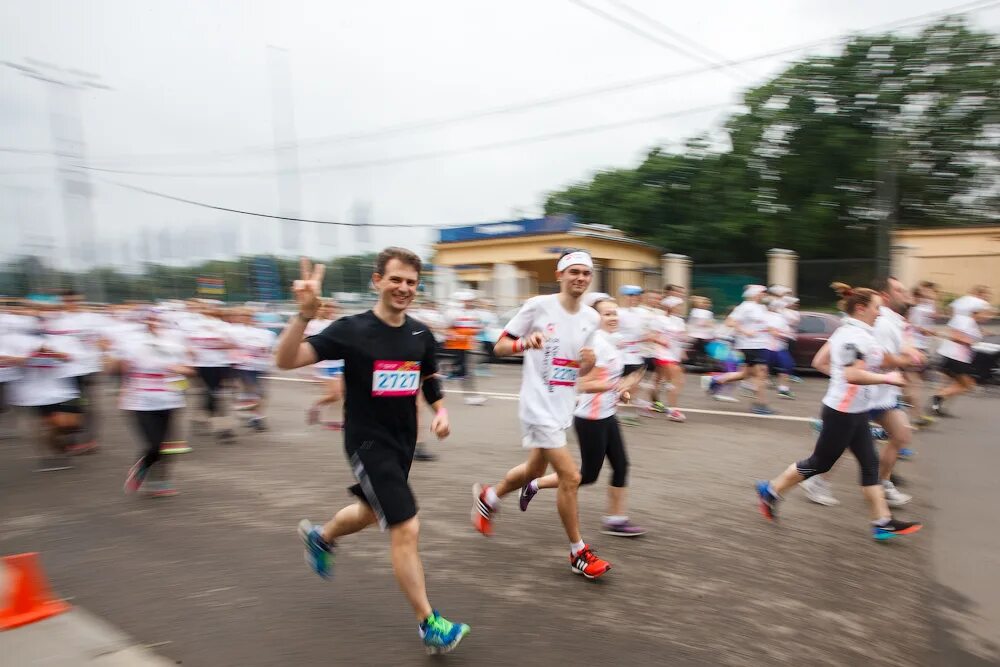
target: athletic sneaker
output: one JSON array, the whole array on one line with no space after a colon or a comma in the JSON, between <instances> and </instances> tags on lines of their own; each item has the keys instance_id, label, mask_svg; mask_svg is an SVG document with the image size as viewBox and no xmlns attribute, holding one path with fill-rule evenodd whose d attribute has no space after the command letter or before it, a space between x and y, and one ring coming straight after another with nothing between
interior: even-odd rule
<instances>
[{"instance_id":1,"label":"athletic sneaker","mask_svg":"<svg viewBox=\"0 0 1000 667\"><path fill-rule=\"evenodd\" d=\"M307 410L306 419L306 423L309 425L316 425L319 421L319 407L314 405Z\"/></svg>"},{"instance_id":2,"label":"athletic sneaker","mask_svg":"<svg viewBox=\"0 0 1000 667\"><path fill-rule=\"evenodd\" d=\"M330 578L332 574L333 562L333 546L325 541L322 536L319 528L305 518L298 523L298 533L305 546L305 561L313 570L318 575L324 578Z\"/></svg>"},{"instance_id":3,"label":"athletic sneaker","mask_svg":"<svg viewBox=\"0 0 1000 667\"><path fill-rule=\"evenodd\" d=\"M666 406L660 401L654 401L650 407L651 410L660 413L666 413Z\"/></svg>"},{"instance_id":4,"label":"athletic sneaker","mask_svg":"<svg viewBox=\"0 0 1000 667\"><path fill-rule=\"evenodd\" d=\"M487 401L486 397L479 395L472 396L467 396L464 400L465 405L473 405L477 406L484 405Z\"/></svg>"},{"instance_id":5,"label":"athletic sneaker","mask_svg":"<svg viewBox=\"0 0 1000 667\"><path fill-rule=\"evenodd\" d=\"M922 415L914 421L914 425L919 428L925 427L930 425L934 423L934 418L928 415Z\"/></svg>"},{"instance_id":6,"label":"athletic sneaker","mask_svg":"<svg viewBox=\"0 0 1000 667\"><path fill-rule=\"evenodd\" d=\"M715 393L713 396L714 400L721 402L738 403L739 399L730 395L721 393Z\"/></svg>"},{"instance_id":7,"label":"athletic sneaker","mask_svg":"<svg viewBox=\"0 0 1000 667\"><path fill-rule=\"evenodd\" d=\"M921 523L917 522L905 522L892 518L886 525L874 525L872 528L872 535L874 539L882 541L894 538L900 536L909 535L917 532L923 527Z\"/></svg>"},{"instance_id":8,"label":"athletic sneaker","mask_svg":"<svg viewBox=\"0 0 1000 667\"><path fill-rule=\"evenodd\" d=\"M773 521L777 519L777 508L779 499L769 491L769 482L765 481L758 481L755 486L756 491L758 498L758 503L759 509L762 515L769 520Z\"/></svg>"},{"instance_id":9,"label":"athletic sneaker","mask_svg":"<svg viewBox=\"0 0 1000 667\"><path fill-rule=\"evenodd\" d=\"M822 432L823 423L822 419L818 418L813 418L810 422L812 428L814 432L818 434Z\"/></svg>"},{"instance_id":10,"label":"athletic sneaker","mask_svg":"<svg viewBox=\"0 0 1000 667\"><path fill-rule=\"evenodd\" d=\"M637 426L641 423L638 417L629 415L631 416L619 416L618 420L621 424L629 426Z\"/></svg>"},{"instance_id":11,"label":"athletic sneaker","mask_svg":"<svg viewBox=\"0 0 1000 667\"><path fill-rule=\"evenodd\" d=\"M232 443L235 439L235 433L230 429L223 429L217 433L217 438L220 443Z\"/></svg>"},{"instance_id":12,"label":"athletic sneaker","mask_svg":"<svg viewBox=\"0 0 1000 667\"><path fill-rule=\"evenodd\" d=\"M327 420L322 423L322 427L327 430L336 431L343 431L343 422L335 420Z\"/></svg>"},{"instance_id":13,"label":"athletic sneaker","mask_svg":"<svg viewBox=\"0 0 1000 667\"><path fill-rule=\"evenodd\" d=\"M611 568L611 564L597 556L588 545L584 545L584 548L576 554L570 554L570 558L571 568L574 573L580 574L589 579L595 579L607 573Z\"/></svg>"},{"instance_id":14,"label":"athletic sneaker","mask_svg":"<svg viewBox=\"0 0 1000 667\"><path fill-rule=\"evenodd\" d=\"M178 492L170 481L158 481L156 482L152 482L147 486L150 486L150 497L155 498L161 498L177 496Z\"/></svg>"},{"instance_id":15,"label":"athletic sneaker","mask_svg":"<svg viewBox=\"0 0 1000 667\"><path fill-rule=\"evenodd\" d=\"M888 440L888 434L886 430L882 426L875 424L870 424L871 436L873 440L884 441Z\"/></svg>"},{"instance_id":16,"label":"athletic sneaker","mask_svg":"<svg viewBox=\"0 0 1000 667\"><path fill-rule=\"evenodd\" d=\"M686 421L686 417L680 410L675 408L671 408L667 413L668 420L675 422L682 423Z\"/></svg>"},{"instance_id":17,"label":"athletic sneaker","mask_svg":"<svg viewBox=\"0 0 1000 667\"><path fill-rule=\"evenodd\" d=\"M706 391L709 394L714 396L718 395L718 393L722 385L715 377L710 377Z\"/></svg>"},{"instance_id":18,"label":"athletic sneaker","mask_svg":"<svg viewBox=\"0 0 1000 667\"><path fill-rule=\"evenodd\" d=\"M413 459L417 461L423 461L428 462L437 460L438 456L429 451L424 443L416 443Z\"/></svg>"},{"instance_id":19,"label":"athletic sneaker","mask_svg":"<svg viewBox=\"0 0 1000 667\"><path fill-rule=\"evenodd\" d=\"M136 493L142 485L149 470L149 467L143 465L143 459L139 459L129 470L124 484L124 491L127 493Z\"/></svg>"},{"instance_id":20,"label":"athletic sneaker","mask_svg":"<svg viewBox=\"0 0 1000 667\"><path fill-rule=\"evenodd\" d=\"M538 489L533 487L530 481L530 482L522 487L519 494L519 507L522 512L526 511L531 500L538 492Z\"/></svg>"},{"instance_id":21,"label":"athletic sneaker","mask_svg":"<svg viewBox=\"0 0 1000 667\"><path fill-rule=\"evenodd\" d=\"M768 406L763 404L754 404L751 408L751 413L757 415L773 415L778 414Z\"/></svg>"},{"instance_id":22,"label":"athletic sneaker","mask_svg":"<svg viewBox=\"0 0 1000 667\"><path fill-rule=\"evenodd\" d=\"M898 453L898 457L902 460L909 460L913 458L916 454L915 450L908 448L901 448Z\"/></svg>"},{"instance_id":23,"label":"athletic sneaker","mask_svg":"<svg viewBox=\"0 0 1000 667\"><path fill-rule=\"evenodd\" d=\"M887 503L890 507L899 507L904 505L912 499L912 496L898 491L892 481L883 481L882 483L884 490Z\"/></svg>"},{"instance_id":24,"label":"athletic sneaker","mask_svg":"<svg viewBox=\"0 0 1000 667\"><path fill-rule=\"evenodd\" d=\"M634 524L628 519L617 521L612 521L606 520L602 521L602 525L601 532L609 535L623 537L636 537L646 534L646 530Z\"/></svg>"},{"instance_id":25,"label":"athletic sneaker","mask_svg":"<svg viewBox=\"0 0 1000 667\"><path fill-rule=\"evenodd\" d=\"M477 483L473 487L474 504L471 515L473 524L477 531L486 536L491 536L493 533L492 520L496 510L489 505L485 499L486 490L491 487L484 487Z\"/></svg>"},{"instance_id":26,"label":"athletic sneaker","mask_svg":"<svg viewBox=\"0 0 1000 667\"><path fill-rule=\"evenodd\" d=\"M194 450L183 440L178 440L176 441L166 441L161 444L160 449L160 454L178 454L189 453Z\"/></svg>"},{"instance_id":27,"label":"athletic sneaker","mask_svg":"<svg viewBox=\"0 0 1000 667\"><path fill-rule=\"evenodd\" d=\"M98 448L97 442L91 441L87 442L70 444L65 447L64 450L66 454L73 456L95 453Z\"/></svg>"},{"instance_id":28,"label":"athletic sneaker","mask_svg":"<svg viewBox=\"0 0 1000 667\"><path fill-rule=\"evenodd\" d=\"M790 400L794 400L795 397L793 392L789 389L779 389L776 394L781 398Z\"/></svg>"},{"instance_id":29,"label":"athletic sneaker","mask_svg":"<svg viewBox=\"0 0 1000 667\"><path fill-rule=\"evenodd\" d=\"M802 377L795 375L789 375L789 380L794 383L802 383L803 381Z\"/></svg>"},{"instance_id":30,"label":"athletic sneaker","mask_svg":"<svg viewBox=\"0 0 1000 667\"><path fill-rule=\"evenodd\" d=\"M815 503L825 506L836 506L840 504L838 499L833 496L829 485L819 475L803 480L800 485L809 500Z\"/></svg>"},{"instance_id":31,"label":"athletic sneaker","mask_svg":"<svg viewBox=\"0 0 1000 667\"><path fill-rule=\"evenodd\" d=\"M462 639L470 632L470 628L467 624L450 622L435 610L419 625L419 633L428 654L432 655L447 653L456 648Z\"/></svg>"}]
</instances>

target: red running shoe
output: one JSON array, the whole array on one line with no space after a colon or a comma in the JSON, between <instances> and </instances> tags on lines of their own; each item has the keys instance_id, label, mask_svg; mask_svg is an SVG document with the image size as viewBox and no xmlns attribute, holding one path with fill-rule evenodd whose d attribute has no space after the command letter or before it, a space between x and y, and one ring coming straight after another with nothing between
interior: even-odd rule
<instances>
[{"instance_id":1,"label":"red running shoe","mask_svg":"<svg viewBox=\"0 0 1000 667\"><path fill-rule=\"evenodd\" d=\"M583 549L576 554L570 554L570 558L571 568L574 573L580 574L589 579L595 579L607 573L611 568L611 564L600 558L593 552L589 546L585 545Z\"/></svg>"},{"instance_id":2,"label":"red running shoe","mask_svg":"<svg viewBox=\"0 0 1000 667\"><path fill-rule=\"evenodd\" d=\"M483 487L478 483L473 486L474 505L471 514L473 524L477 531L486 536L491 536L493 533L492 521L496 510L488 504L485 498L486 490L490 487Z\"/></svg>"}]
</instances>

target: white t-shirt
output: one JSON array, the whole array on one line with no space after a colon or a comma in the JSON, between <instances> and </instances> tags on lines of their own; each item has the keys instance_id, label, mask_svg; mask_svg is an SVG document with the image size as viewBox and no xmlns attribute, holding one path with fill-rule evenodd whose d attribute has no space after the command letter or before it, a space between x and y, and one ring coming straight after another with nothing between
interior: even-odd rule
<instances>
[{"instance_id":1,"label":"white t-shirt","mask_svg":"<svg viewBox=\"0 0 1000 667\"><path fill-rule=\"evenodd\" d=\"M239 345L239 355L236 365L237 369L250 371L263 372L271 370L273 366L273 351L277 338L275 333L267 329L249 325L237 325L233 333Z\"/></svg>"},{"instance_id":2,"label":"white t-shirt","mask_svg":"<svg viewBox=\"0 0 1000 667\"><path fill-rule=\"evenodd\" d=\"M801 319L801 315L799 311L791 308L784 308L781 312L791 328L792 332L796 333Z\"/></svg>"},{"instance_id":3,"label":"white t-shirt","mask_svg":"<svg viewBox=\"0 0 1000 667\"><path fill-rule=\"evenodd\" d=\"M28 407L54 405L78 398L79 394L75 380L74 358L81 352L81 345L72 336L63 336L12 334L9 343L12 356L27 358L21 369L21 376L9 385L9 401L12 405ZM70 355L70 360L62 360L51 357L52 352ZM50 352L41 352L40 348L44 345Z\"/></svg>"},{"instance_id":4,"label":"white t-shirt","mask_svg":"<svg viewBox=\"0 0 1000 667\"><path fill-rule=\"evenodd\" d=\"M101 355L98 344L102 336L102 332L106 325L104 318L96 313L84 312L65 312L46 322L45 329L47 334L73 336L80 344L80 354L75 358L72 372L76 375L86 375L99 372L101 368Z\"/></svg>"},{"instance_id":5,"label":"white t-shirt","mask_svg":"<svg viewBox=\"0 0 1000 667\"><path fill-rule=\"evenodd\" d=\"M783 311L770 311L768 314L768 324L769 328L777 331L777 335L769 332L770 343L768 349L772 351L782 351L788 349L789 340L793 339L795 335L791 326L785 316Z\"/></svg>"},{"instance_id":6,"label":"white t-shirt","mask_svg":"<svg viewBox=\"0 0 1000 667\"><path fill-rule=\"evenodd\" d=\"M575 405L580 353L598 328L599 316L595 309L581 305L576 313L568 313L559 302L559 295L543 295L530 298L507 325L505 331L518 339L538 330L547 336L543 348L525 351L519 407L519 417L524 424L562 431L570 426Z\"/></svg>"},{"instance_id":7,"label":"white t-shirt","mask_svg":"<svg viewBox=\"0 0 1000 667\"><path fill-rule=\"evenodd\" d=\"M0 357L18 356L14 344L16 337L23 334L8 331L0 332ZM18 379L21 375L21 368L9 362L0 361L0 383L6 383Z\"/></svg>"},{"instance_id":8,"label":"white t-shirt","mask_svg":"<svg viewBox=\"0 0 1000 667\"><path fill-rule=\"evenodd\" d=\"M651 319L652 330L657 336L654 355L657 360L664 361L680 362L683 352L684 343L687 337L686 332L686 324L681 316L662 314Z\"/></svg>"},{"instance_id":9,"label":"white t-shirt","mask_svg":"<svg viewBox=\"0 0 1000 667\"><path fill-rule=\"evenodd\" d=\"M737 323L743 334L737 334L735 341L735 348L743 350L758 350L767 349L770 337L768 333L768 309L762 304L750 301L744 301L734 309L730 317Z\"/></svg>"},{"instance_id":10,"label":"white t-shirt","mask_svg":"<svg viewBox=\"0 0 1000 667\"><path fill-rule=\"evenodd\" d=\"M689 312L687 323L691 338L703 340L712 340L715 336L716 323L712 311L700 308L694 308Z\"/></svg>"},{"instance_id":11,"label":"white t-shirt","mask_svg":"<svg viewBox=\"0 0 1000 667\"><path fill-rule=\"evenodd\" d=\"M618 308L619 326L618 332L621 342L624 355L624 363L628 365L637 365L643 363L647 345L645 339L649 332L650 311L643 307L637 306L630 308Z\"/></svg>"},{"instance_id":12,"label":"white t-shirt","mask_svg":"<svg viewBox=\"0 0 1000 667\"><path fill-rule=\"evenodd\" d=\"M830 353L830 378L826 394L823 399L823 404L839 412L856 414L872 409L872 399L876 385L858 385L847 383L844 377L844 369L854 364L859 359L864 359L866 370L877 371L882 365L883 352L874 335L873 327L853 318L847 318L842 326L835 330L829 339Z\"/></svg>"},{"instance_id":13,"label":"white t-shirt","mask_svg":"<svg viewBox=\"0 0 1000 667\"><path fill-rule=\"evenodd\" d=\"M428 326L434 335L436 341L441 342L445 341L445 331L447 324L443 315L436 310L424 308L416 310L410 314L412 318Z\"/></svg>"},{"instance_id":14,"label":"white t-shirt","mask_svg":"<svg viewBox=\"0 0 1000 667\"><path fill-rule=\"evenodd\" d=\"M894 355L899 355L905 344L905 337L906 321L901 315L883 305L873 327L873 332L878 343L885 352ZM890 385L875 385L873 389L872 404L874 409L891 409L895 407L901 394L901 388Z\"/></svg>"},{"instance_id":15,"label":"white t-shirt","mask_svg":"<svg viewBox=\"0 0 1000 667\"><path fill-rule=\"evenodd\" d=\"M190 323L190 327L186 332L189 346L194 355L194 367L223 367L230 366L232 362L231 352L235 345L228 323L212 318L201 318Z\"/></svg>"},{"instance_id":16,"label":"white t-shirt","mask_svg":"<svg viewBox=\"0 0 1000 667\"><path fill-rule=\"evenodd\" d=\"M956 299L950 304L951 310L953 315L970 315L973 307L978 306L983 307L988 306L987 302L981 298L970 295L965 295Z\"/></svg>"},{"instance_id":17,"label":"white t-shirt","mask_svg":"<svg viewBox=\"0 0 1000 667\"><path fill-rule=\"evenodd\" d=\"M973 353L971 347L945 338L940 344L938 351L942 356L953 360L968 363L973 362ZM974 344L982 339L982 333L973 317L969 315L954 315L948 323L948 328L959 332L971 338Z\"/></svg>"},{"instance_id":18,"label":"white t-shirt","mask_svg":"<svg viewBox=\"0 0 1000 667\"><path fill-rule=\"evenodd\" d=\"M623 376L625 355L619 348L614 336L603 330L598 330L593 337L593 347L596 359L595 365L602 382L617 383ZM620 393L617 388L601 393L579 393L574 416L588 420L598 420L610 417L615 414Z\"/></svg>"},{"instance_id":19,"label":"white t-shirt","mask_svg":"<svg viewBox=\"0 0 1000 667\"><path fill-rule=\"evenodd\" d=\"M933 303L927 302L920 302L912 307L909 311L908 316L908 321L914 326L911 330L911 334L914 346L924 351L930 347L931 338L917 329L917 328L931 330L934 326L935 308Z\"/></svg>"},{"instance_id":20,"label":"white t-shirt","mask_svg":"<svg viewBox=\"0 0 1000 667\"><path fill-rule=\"evenodd\" d=\"M119 403L121 408L126 410L141 411L178 409L184 406L184 377L173 371L171 367L190 363L187 349L173 336L163 333L156 335L148 332L132 335L117 346L114 353L124 364Z\"/></svg>"}]
</instances>

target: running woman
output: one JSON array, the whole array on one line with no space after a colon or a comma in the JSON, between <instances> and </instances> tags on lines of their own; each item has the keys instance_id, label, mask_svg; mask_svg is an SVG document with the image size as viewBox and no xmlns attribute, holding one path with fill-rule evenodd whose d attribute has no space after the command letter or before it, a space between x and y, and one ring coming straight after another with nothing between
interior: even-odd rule
<instances>
[{"instance_id":1,"label":"running woman","mask_svg":"<svg viewBox=\"0 0 1000 667\"><path fill-rule=\"evenodd\" d=\"M768 305L768 328L770 336L769 349L770 356L769 365L770 370L776 374L778 382L777 392L780 398L795 399L789 385L790 374L794 369L794 361L789 351L789 342L795 339L795 332L785 314L787 304L784 297L773 297Z\"/></svg>"},{"instance_id":2,"label":"running woman","mask_svg":"<svg viewBox=\"0 0 1000 667\"><path fill-rule=\"evenodd\" d=\"M594 261L586 251L574 251L562 256L557 263L556 278L560 285L559 294L537 296L529 299L510 321L495 348L496 356L508 356L524 351L524 358L519 407L523 446L529 453L525 462L513 468L494 486L474 486L473 524L478 531L487 536L493 534L493 522L503 496L519 490L524 493L530 481L543 476L550 464L558 477L557 508L570 543L569 561L572 571L590 579L600 577L610 570L611 564L598 557L584 541L579 529L577 493L581 478L579 468L566 448L566 431L571 425L576 402L576 387L579 377L588 376L596 360L588 342L600 325L598 313L580 302L592 282Z\"/></svg>"},{"instance_id":3,"label":"running woman","mask_svg":"<svg viewBox=\"0 0 1000 667\"><path fill-rule=\"evenodd\" d=\"M763 285L747 285L743 293L744 301L736 307L727 319L726 324L735 330L735 347L743 353L745 361L744 367L736 372L713 377L708 385L708 392L713 395L717 394L723 385L748 378L752 381L755 400L750 412L760 415L771 415L775 412L766 404L765 391L768 369L769 353L767 349L769 340L768 331L768 311L762 302L767 290Z\"/></svg>"},{"instance_id":4,"label":"running woman","mask_svg":"<svg viewBox=\"0 0 1000 667\"><path fill-rule=\"evenodd\" d=\"M983 299L978 297L963 302L961 310L951 318L938 351L943 358L942 370L950 379L950 383L934 395L931 402L931 410L935 415L948 417L953 416L943 409L944 401L970 391L976 386L973 364L974 354L972 347L982 339L982 333L978 325L988 320L991 314L990 304Z\"/></svg>"},{"instance_id":5,"label":"running woman","mask_svg":"<svg viewBox=\"0 0 1000 667\"><path fill-rule=\"evenodd\" d=\"M262 376L273 368L273 349L277 338L276 333L254 324L253 310L243 309L234 316L234 336L239 347L239 355L235 368L244 392L251 397L249 426L258 431L266 431L265 408L267 393Z\"/></svg>"},{"instance_id":6,"label":"running woman","mask_svg":"<svg viewBox=\"0 0 1000 667\"><path fill-rule=\"evenodd\" d=\"M195 375L189 351L176 336L165 330L158 311L150 310L144 314L145 331L130 333L115 342L108 354L107 370L120 374L122 379L119 404L124 411L131 412L142 441L141 454L126 476L124 487L126 493L136 493L152 471L153 478L149 484L151 497L164 497L176 495L162 449L176 414L185 404L186 377Z\"/></svg>"},{"instance_id":7,"label":"running woman","mask_svg":"<svg viewBox=\"0 0 1000 667\"><path fill-rule=\"evenodd\" d=\"M692 341L692 352L696 360L708 361L710 357L705 347L714 339L717 326L712 309L712 305L709 299L703 296L692 296L690 300L691 306L687 320L687 328Z\"/></svg>"},{"instance_id":8,"label":"running woman","mask_svg":"<svg viewBox=\"0 0 1000 667\"><path fill-rule=\"evenodd\" d=\"M596 481L606 458L611 465L613 472L608 492L608 514L603 518L601 532L612 536L633 537L645 534L645 530L631 522L626 512L625 491L629 464L615 412L620 399L627 402L630 398L630 392L640 381L644 370L642 366L635 367L630 374L625 375L624 352L619 349L615 335L619 329L619 310L616 303L608 294L587 294L589 301L600 317L600 329L594 337L595 366L590 373L580 378L577 387L580 393L574 413L574 426L581 453L581 485L589 485ZM520 497L520 509L525 512L530 501L539 490L559 488L559 476L553 473L528 483Z\"/></svg>"},{"instance_id":9,"label":"running woman","mask_svg":"<svg viewBox=\"0 0 1000 667\"><path fill-rule=\"evenodd\" d=\"M345 401L344 446L357 482L350 490L359 500L344 508L323 526L315 526L303 518L298 529L306 548L306 559L316 573L325 578L331 576L336 540L376 524L390 532L392 565L398 582L417 615L420 636L429 654L452 651L469 631L469 625L450 622L433 609L427 599L423 567L418 550L419 524L416 501L408 481L417 435L416 396L421 390L434 415L430 429L441 439L451 432L437 373L433 334L421 323L405 314L415 297L420 280L421 262L418 256L404 248L390 247L378 254L372 280L379 297L374 309L338 320L319 333L302 341L307 323L317 314L324 267L302 259L301 276L292 287L300 310L286 326L277 346L276 363L281 370L304 367L325 359L344 359Z\"/></svg>"},{"instance_id":10,"label":"running woman","mask_svg":"<svg viewBox=\"0 0 1000 667\"><path fill-rule=\"evenodd\" d=\"M321 422L321 411L324 406L335 405L343 399L344 391L343 371L344 363L342 359L321 360L313 366L314 378L322 383L323 395L307 410L307 423L313 425ZM338 310L337 305L332 299L322 300L315 319L309 322L305 330L305 337L309 337L317 334L326 329L337 317ZM324 426L332 430L340 430L343 425L341 420L322 421Z\"/></svg>"},{"instance_id":11,"label":"running woman","mask_svg":"<svg viewBox=\"0 0 1000 667\"><path fill-rule=\"evenodd\" d=\"M644 355L648 333L649 313L640 303L644 289L636 285L624 285L619 289L624 306L618 308L618 333L624 358L624 376L631 376L639 371L640 381L646 369ZM622 414L619 419L621 423L629 425L639 425L638 413L633 406L628 414Z\"/></svg>"},{"instance_id":12,"label":"running woman","mask_svg":"<svg viewBox=\"0 0 1000 667\"><path fill-rule=\"evenodd\" d=\"M232 352L238 347L232 336L230 325L222 320L222 312L217 308L208 307L203 314L196 314L185 321L188 347L193 351L194 356L193 365L204 387L204 393L201 407L207 416L210 428L220 442L233 442L235 435L226 418L225 385L231 378Z\"/></svg>"},{"instance_id":13,"label":"running woman","mask_svg":"<svg viewBox=\"0 0 1000 667\"><path fill-rule=\"evenodd\" d=\"M652 329L655 340L657 374L654 381L652 410L659 412L665 412L670 421L682 423L686 421L686 417L677 407L677 400L684 383L684 370L682 364L685 355L684 346L687 336L685 320L677 314L685 301L680 297L671 295L662 300L663 313L652 320ZM667 384L667 403L666 407L659 399L659 389L662 384Z\"/></svg>"},{"instance_id":14,"label":"running woman","mask_svg":"<svg viewBox=\"0 0 1000 667\"><path fill-rule=\"evenodd\" d=\"M881 303L878 294L873 290L847 288L842 294L842 309L848 316L843 325L834 332L829 341L830 382L822 403L822 428L811 456L791 465L774 480L757 482L756 489L760 511L769 520L777 519L777 508L783 494L806 479L827 472L849 447L859 464L862 491L870 507L873 539L883 540L914 533L922 527L920 523L904 522L892 517L885 498L884 487L879 483L878 456L873 443L868 423L868 414L872 404L872 386L887 384L900 386L905 382L899 372L877 373L868 369L881 367L883 352L875 337L873 327Z\"/></svg>"},{"instance_id":15,"label":"running woman","mask_svg":"<svg viewBox=\"0 0 1000 667\"><path fill-rule=\"evenodd\" d=\"M937 295L936 285L929 281L921 281L920 285L913 289L914 304L907 314L907 319L910 326L909 332L914 346L925 358L929 358L931 342L936 335L935 326ZM926 369L926 365L906 373L908 385L912 424L919 428L930 424L934 421L931 416L923 413L924 407L922 390Z\"/></svg>"}]
</instances>

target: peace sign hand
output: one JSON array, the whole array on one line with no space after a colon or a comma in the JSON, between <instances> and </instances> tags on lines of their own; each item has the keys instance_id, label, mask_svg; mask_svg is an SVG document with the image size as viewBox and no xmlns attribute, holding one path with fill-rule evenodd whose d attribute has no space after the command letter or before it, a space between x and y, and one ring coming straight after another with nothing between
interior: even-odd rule
<instances>
[{"instance_id":1,"label":"peace sign hand","mask_svg":"<svg viewBox=\"0 0 1000 667\"><path fill-rule=\"evenodd\" d=\"M298 304L301 315L307 318L314 318L320 305L320 296L322 292L322 285L325 268L323 264L313 264L303 256L300 260L300 272L301 278L293 282L293 291L295 299Z\"/></svg>"}]
</instances>

